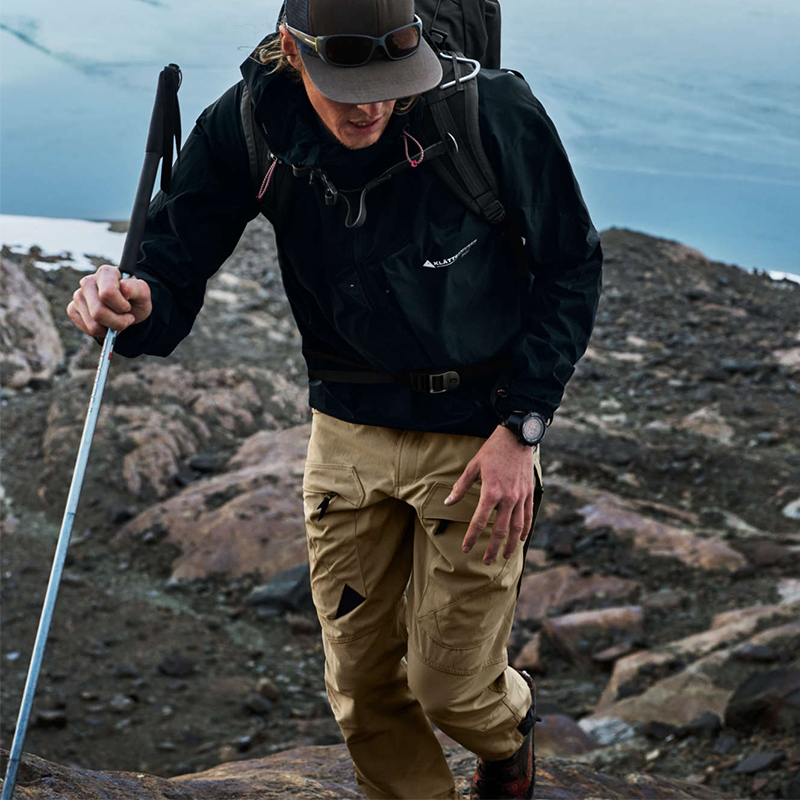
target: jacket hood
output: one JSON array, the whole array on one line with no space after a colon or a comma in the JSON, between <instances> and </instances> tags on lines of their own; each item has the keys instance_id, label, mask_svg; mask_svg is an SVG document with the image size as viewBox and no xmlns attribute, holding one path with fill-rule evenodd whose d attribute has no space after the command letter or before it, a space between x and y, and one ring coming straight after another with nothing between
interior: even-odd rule
<instances>
[{"instance_id":1,"label":"jacket hood","mask_svg":"<svg viewBox=\"0 0 800 800\"><path fill-rule=\"evenodd\" d=\"M258 63L251 55L241 66L241 72L256 109L256 118L265 130L270 149L280 160L299 166L317 167L321 161L324 139L319 135L316 115L308 100L302 84L291 80L284 74L273 72L270 67ZM272 34L264 39L259 47L265 44L277 34Z\"/></svg>"},{"instance_id":2,"label":"jacket hood","mask_svg":"<svg viewBox=\"0 0 800 800\"><path fill-rule=\"evenodd\" d=\"M417 117L417 109L407 116L393 116L381 139L373 146L359 150L348 150L336 141L325 129L309 101L303 84L260 63L252 55L241 64L241 73L254 103L256 119L263 127L270 150L282 161L300 167L342 167L353 170L354 174L371 172L372 168L387 159L390 152L399 159L403 151L399 142L403 129ZM261 43L255 52L278 34L269 34Z\"/></svg>"}]
</instances>

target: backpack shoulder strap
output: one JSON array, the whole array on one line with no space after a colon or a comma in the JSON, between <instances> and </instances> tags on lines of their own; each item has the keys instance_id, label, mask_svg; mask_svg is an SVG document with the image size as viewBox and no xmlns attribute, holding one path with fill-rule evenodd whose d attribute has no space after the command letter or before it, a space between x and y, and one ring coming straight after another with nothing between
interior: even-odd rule
<instances>
[{"instance_id":1,"label":"backpack shoulder strap","mask_svg":"<svg viewBox=\"0 0 800 800\"><path fill-rule=\"evenodd\" d=\"M288 180L291 171L288 166L276 158L270 150L265 137L258 128L254 107L248 87L244 85L240 109L244 135L249 159L251 186L254 198L259 205L260 211L274 226L276 233L283 230L288 204L287 192L291 191L292 181Z\"/></svg>"},{"instance_id":2,"label":"backpack shoulder strap","mask_svg":"<svg viewBox=\"0 0 800 800\"><path fill-rule=\"evenodd\" d=\"M507 215L501 200L497 178L483 146L480 132L478 84L474 74L479 65L455 52L448 52L443 64L444 74L442 84L425 94L425 112L422 120L423 134L427 142L442 141L454 143L443 156L432 161L431 165L440 177L464 205L493 225L498 225L508 241L520 269L527 277L528 269L521 235L517 226Z\"/></svg>"},{"instance_id":3,"label":"backpack shoulder strap","mask_svg":"<svg viewBox=\"0 0 800 800\"><path fill-rule=\"evenodd\" d=\"M477 81L466 77L472 69L471 64L454 53L448 53L444 65L443 85L425 93L425 113L422 121L424 137L430 141L442 140L454 142L447 154L431 163L442 179L467 207L493 224L499 223L506 214L499 197L498 181L484 150L480 136Z\"/></svg>"}]
</instances>

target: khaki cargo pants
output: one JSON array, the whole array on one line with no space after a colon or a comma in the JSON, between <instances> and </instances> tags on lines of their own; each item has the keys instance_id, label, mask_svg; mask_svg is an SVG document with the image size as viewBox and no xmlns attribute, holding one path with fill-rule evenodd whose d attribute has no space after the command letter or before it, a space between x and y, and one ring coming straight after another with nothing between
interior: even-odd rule
<instances>
[{"instance_id":1,"label":"khaki cargo pants","mask_svg":"<svg viewBox=\"0 0 800 800\"><path fill-rule=\"evenodd\" d=\"M500 554L490 567L481 562L490 529L468 555L460 547L479 498L479 483L453 507L443 505L451 487L485 440L475 437L399 430L351 424L315 411L304 481L304 497L313 597L321 623L326 660L325 680L329 701L353 759L357 780L369 798L457 798L453 778L428 720L472 752L487 759L504 759L518 750L523 738L516 728L530 707L530 692L523 679L508 666L506 650L524 558L522 545L508 561ZM535 512L542 492L536 452L537 490Z\"/></svg>"}]
</instances>

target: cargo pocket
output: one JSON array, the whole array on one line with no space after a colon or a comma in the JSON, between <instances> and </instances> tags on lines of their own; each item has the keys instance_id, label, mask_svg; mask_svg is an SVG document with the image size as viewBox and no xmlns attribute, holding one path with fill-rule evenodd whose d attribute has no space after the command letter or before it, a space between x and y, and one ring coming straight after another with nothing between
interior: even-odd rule
<instances>
[{"instance_id":1,"label":"cargo pocket","mask_svg":"<svg viewBox=\"0 0 800 800\"><path fill-rule=\"evenodd\" d=\"M521 546L509 560L499 555L489 567L482 560L496 514L492 513L489 524L470 553L466 554L461 549L463 539L480 499L480 486L473 487L460 502L453 506L444 506L444 500L452 489L451 484L437 483L432 486L420 510L420 521L427 534L426 546L430 550L424 588L417 606L416 621L420 629L417 641L421 657L432 666L459 674L469 674L488 665L504 661L506 640L515 602L515 591L522 559Z\"/></svg>"},{"instance_id":2,"label":"cargo pocket","mask_svg":"<svg viewBox=\"0 0 800 800\"><path fill-rule=\"evenodd\" d=\"M312 594L318 614L322 620L335 621L345 616L365 601L366 595L356 539L358 509L363 505L365 494L356 470L353 466L310 463L306 463L303 489L305 516L308 544Z\"/></svg>"}]
</instances>

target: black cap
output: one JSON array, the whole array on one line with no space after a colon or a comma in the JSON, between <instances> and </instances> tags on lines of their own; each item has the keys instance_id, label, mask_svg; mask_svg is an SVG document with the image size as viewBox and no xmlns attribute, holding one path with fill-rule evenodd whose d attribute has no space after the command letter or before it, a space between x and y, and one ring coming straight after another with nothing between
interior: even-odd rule
<instances>
[{"instance_id":1,"label":"black cap","mask_svg":"<svg viewBox=\"0 0 800 800\"><path fill-rule=\"evenodd\" d=\"M442 68L437 56L423 39L417 51L410 57L397 61L375 58L361 67L337 67L324 62L303 45L299 47L301 58L311 81L323 95L338 102L358 104L377 102L420 94L435 87L442 80ZM357 34L377 37L414 22L414 0L286 0L286 17L288 25L312 36L321 36L335 34Z\"/></svg>"}]
</instances>

